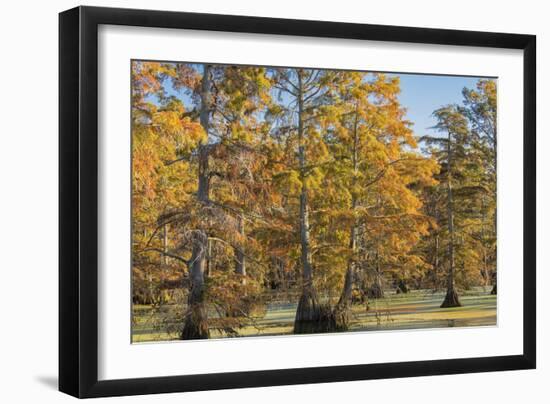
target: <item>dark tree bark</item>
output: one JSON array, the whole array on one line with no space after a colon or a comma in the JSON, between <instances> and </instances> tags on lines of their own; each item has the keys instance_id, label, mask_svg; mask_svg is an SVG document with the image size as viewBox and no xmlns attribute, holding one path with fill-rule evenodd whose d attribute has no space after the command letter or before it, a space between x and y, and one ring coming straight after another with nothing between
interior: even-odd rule
<instances>
[{"instance_id":1,"label":"dark tree bark","mask_svg":"<svg viewBox=\"0 0 550 404\"><path fill-rule=\"evenodd\" d=\"M491 273L488 262L488 249L486 245L487 241L486 237L485 224L487 220L486 213L486 205L484 197L482 200L482 219L481 236L483 252L483 258L482 256L483 263L483 267L481 271L482 279L483 277L484 287L487 287L491 282Z\"/></svg>"},{"instance_id":2,"label":"dark tree bark","mask_svg":"<svg viewBox=\"0 0 550 404\"><path fill-rule=\"evenodd\" d=\"M191 261L190 280L190 292L188 298L188 305L183 329L181 335L181 339L207 339L209 335L207 311L206 303L204 297L204 275L206 267L205 250L207 243L207 236L205 232L200 231L195 235Z\"/></svg>"},{"instance_id":3,"label":"dark tree bark","mask_svg":"<svg viewBox=\"0 0 550 404\"><path fill-rule=\"evenodd\" d=\"M369 289L367 295L369 298L374 299L380 299L384 298L384 292L382 287L381 282L377 276L373 284Z\"/></svg>"},{"instance_id":4,"label":"dark tree bark","mask_svg":"<svg viewBox=\"0 0 550 404\"><path fill-rule=\"evenodd\" d=\"M488 261L487 252L485 246L483 248L483 266L482 275L485 288L490 282L490 278L488 265Z\"/></svg>"},{"instance_id":5,"label":"dark tree bark","mask_svg":"<svg viewBox=\"0 0 550 404\"><path fill-rule=\"evenodd\" d=\"M403 279L400 279L398 282L398 289L399 293L408 293L409 291L409 289L406 283Z\"/></svg>"},{"instance_id":6,"label":"dark tree bark","mask_svg":"<svg viewBox=\"0 0 550 404\"><path fill-rule=\"evenodd\" d=\"M375 266L374 281L372 285L369 289L367 294L369 298L380 299L384 298L384 293L382 281L382 272L380 264L380 259L378 251L376 251L375 260Z\"/></svg>"},{"instance_id":7,"label":"dark tree bark","mask_svg":"<svg viewBox=\"0 0 550 404\"><path fill-rule=\"evenodd\" d=\"M350 315L352 295L353 286L354 264L355 255L357 244L357 224L353 223L350 230L350 239L349 246L352 256L349 260L345 276L343 289L338 302L334 310L334 323L337 331L344 331L349 329L350 323ZM359 140L357 131L358 123L358 111L356 105L354 117L353 130L353 134L354 138L352 154L353 175L352 184L355 185L358 167L358 146ZM357 196L355 195L355 186L353 195L352 196L352 210L355 211L357 206Z\"/></svg>"},{"instance_id":8,"label":"dark tree bark","mask_svg":"<svg viewBox=\"0 0 550 404\"><path fill-rule=\"evenodd\" d=\"M344 286L338 302L334 309L332 319L335 331L345 331L349 329L350 325L350 319L353 287L355 266L355 257L352 256L348 262L344 282ZM350 250L354 255L357 245L357 225L353 224L350 230L350 241L349 246ZM356 200L354 197L352 203L354 209L356 206Z\"/></svg>"},{"instance_id":9,"label":"dark tree bark","mask_svg":"<svg viewBox=\"0 0 550 404\"><path fill-rule=\"evenodd\" d=\"M447 292L444 300L440 307L444 308L449 307L457 307L461 306L458 294L455 288L454 273L455 269L454 256L455 251L454 248L454 218L453 203L451 163L452 156L451 147L451 134L449 130L448 134L447 153L448 151L447 161L447 205L449 240L448 250L449 260L449 266L447 278Z\"/></svg>"},{"instance_id":10,"label":"dark tree bark","mask_svg":"<svg viewBox=\"0 0 550 404\"><path fill-rule=\"evenodd\" d=\"M335 330L338 331L344 331L349 329L350 323L350 313L353 287L354 265L353 259L349 259L344 281L344 286L338 302L334 309L333 313ZM354 225L351 230L350 239L350 250L354 252L356 244L356 228Z\"/></svg>"},{"instance_id":11,"label":"dark tree bark","mask_svg":"<svg viewBox=\"0 0 550 404\"><path fill-rule=\"evenodd\" d=\"M192 254L190 264L190 288L187 311L181 335L181 339L204 339L209 338L208 320L208 316L206 304L204 297L205 293L205 274L207 267L207 262L206 258L208 245L208 234L202 230L197 230L193 236L193 243ZM208 143L199 145L198 152L198 184L197 197L201 209L209 203L209 155ZM200 122L207 135L209 130L210 106L210 66L204 64L204 71L201 86L201 99Z\"/></svg>"},{"instance_id":12,"label":"dark tree bark","mask_svg":"<svg viewBox=\"0 0 550 404\"><path fill-rule=\"evenodd\" d=\"M304 106L303 83L302 79L303 71L299 68L297 71L298 80L297 91L298 115L298 153L300 172L301 186L300 203L300 233L301 253L302 275L303 286L296 313L294 328L294 333L298 334L318 332L320 319L320 309L313 283L310 242L308 192L306 181L306 155L304 141L304 131L303 112Z\"/></svg>"}]
</instances>

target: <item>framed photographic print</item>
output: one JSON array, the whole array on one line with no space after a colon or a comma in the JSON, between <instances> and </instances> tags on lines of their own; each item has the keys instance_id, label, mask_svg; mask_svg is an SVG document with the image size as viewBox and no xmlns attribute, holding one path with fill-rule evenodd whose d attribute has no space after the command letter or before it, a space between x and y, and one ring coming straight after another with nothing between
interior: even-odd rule
<instances>
[{"instance_id":1,"label":"framed photographic print","mask_svg":"<svg viewBox=\"0 0 550 404\"><path fill-rule=\"evenodd\" d=\"M535 368L535 99L535 36L524 35L156 11L80 7L60 13L60 390L78 398L522 369Z\"/></svg>"}]
</instances>

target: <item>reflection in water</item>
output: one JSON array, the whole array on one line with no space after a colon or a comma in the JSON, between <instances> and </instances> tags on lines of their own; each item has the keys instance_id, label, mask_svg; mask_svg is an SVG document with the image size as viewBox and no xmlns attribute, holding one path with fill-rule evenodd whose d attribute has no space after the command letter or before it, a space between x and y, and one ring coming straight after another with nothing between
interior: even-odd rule
<instances>
[{"instance_id":1,"label":"reflection in water","mask_svg":"<svg viewBox=\"0 0 550 404\"><path fill-rule=\"evenodd\" d=\"M476 288L463 292L461 297L462 307L454 308L439 308L444 294L425 290L415 291L405 294L386 293L384 299L371 299L369 304L354 304L350 331L398 330L436 328L486 326L496 326L496 296L481 288ZM238 330L239 336L250 336L287 335L292 334L295 313L297 304L274 300L266 306L265 312L251 320L251 325ZM155 312L143 305L135 314L139 321L133 326L133 338L134 342L177 339L177 335L167 333L155 326ZM212 338L221 337L213 329Z\"/></svg>"}]
</instances>

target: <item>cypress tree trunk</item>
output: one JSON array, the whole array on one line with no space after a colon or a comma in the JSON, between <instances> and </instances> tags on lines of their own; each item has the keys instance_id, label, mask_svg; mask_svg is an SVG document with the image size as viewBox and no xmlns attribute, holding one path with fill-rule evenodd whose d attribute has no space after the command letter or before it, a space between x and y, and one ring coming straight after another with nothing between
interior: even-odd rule
<instances>
[{"instance_id":1,"label":"cypress tree trunk","mask_svg":"<svg viewBox=\"0 0 550 404\"><path fill-rule=\"evenodd\" d=\"M301 184L300 205L300 233L301 253L302 275L302 293L297 308L294 326L294 333L298 334L318 332L320 317L320 309L313 283L310 245L309 218L308 191L306 181L306 156L304 142L303 109L303 96L302 69L297 69L298 83L298 138L299 144L298 148Z\"/></svg>"},{"instance_id":2,"label":"cypress tree trunk","mask_svg":"<svg viewBox=\"0 0 550 404\"><path fill-rule=\"evenodd\" d=\"M234 247L235 265L235 273L240 276L241 283L243 286L247 284L246 277L246 259L244 251L242 244L241 246ZM249 313L250 309L249 305L247 303L246 293L241 296L240 303L233 307L229 307L227 311L227 315L233 317L239 317L246 313ZM243 216L239 215L237 219L237 230L240 235L242 239L244 239L245 233Z\"/></svg>"},{"instance_id":3,"label":"cypress tree trunk","mask_svg":"<svg viewBox=\"0 0 550 404\"><path fill-rule=\"evenodd\" d=\"M148 304L154 305L155 301L155 296L153 283L153 279L152 275L151 270L147 270L147 278Z\"/></svg>"},{"instance_id":4,"label":"cypress tree trunk","mask_svg":"<svg viewBox=\"0 0 550 404\"><path fill-rule=\"evenodd\" d=\"M398 293L408 293L409 291L409 289L406 283L403 279L400 279L398 282Z\"/></svg>"},{"instance_id":5,"label":"cypress tree trunk","mask_svg":"<svg viewBox=\"0 0 550 404\"><path fill-rule=\"evenodd\" d=\"M455 288L454 277L454 224L453 203L453 199L451 178L451 160L452 156L451 149L451 133L448 131L448 144L447 173L447 202L448 224L448 228L450 240L448 248L449 260L449 268L447 278L447 290L445 298L440 307L442 308L451 307L457 307L461 306L458 295Z\"/></svg>"},{"instance_id":6,"label":"cypress tree trunk","mask_svg":"<svg viewBox=\"0 0 550 404\"><path fill-rule=\"evenodd\" d=\"M483 264L482 275L484 283L484 288L488 286L491 282L491 278L490 271L488 265L488 258L486 242L485 225L487 219L485 211L486 207L485 204L485 200L483 199L482 207L483 213L482 218L481 237L483 245Z\"/></svg>"},{"instance_id":7,"label":"cypress tree trunk","mask_svg":"<svg viewBox=\"0 0 550 404\"><path fill-rule=\"evenodd\" d=\"M369 290L368 295L369 298L380 299L384 298L384 292L382 282L382 274L380 264L379 252L377 250L376 255L376 259L375 278L373 284Z\"/></svg>"},{"instance_id":8,"label":"cypress tree trunk","mask_svg":"<svg viewBox=\"0 0 550 404\"><path fill-rule=\"evenodd\" d=\"M166 300L166 292L167 270L168 258L166 254L168 250L168 237L167 224L164 224L163 227L162 241L163 249L164 254L161 254L161 269L162 267L161 276L159 294L160 304L164 304Z\"/></svg>"},{"instance_id":9,"label":"cypress tree trunk","mask_svg":"<svg viewBox=\"0 0 550 404\"><path fill-rule=\"evenodd\" d=\"M349 329L351 304L353 284L354 266L354 261L352 256L348 263L344 281L344 286L339 300L335 308L333 313L335 329L338 331L344 331ZM355 192L356 178L357 174L358 146L359 141L357 132L358 120L358 107L356 103L354 116L353 133L354 137L352 155L353 175L352 182L353 186L352 195L352 211L355 211L357 204L357 198ZM357 224L353 223L350 230L350 237L349 248L353 256L355 252L357 243Z\"/></svg>"},{"instance_id":10,"label":"cypress tree trunk","mask_svg":"<svg viewBox=\"0 0 550 404\"><path fill-rule=\"evenodd\" d=\"M353 284L354 266L353 259L349 259L344 281L344 286L338 302L333 311L334 327L336 331L344 331L349 329L350 321L350 313ZM353 226L351 230L350 239L350 250L355 252L356 242L356 226Z\"/></svg>"},{"instance_id":11,"label":"cypress tree trunk","mask_svg":"<svg viewBox=\"0 0 550 404\"><path fill-rule=\"evenodd\" d=\"M207 309L204 297L204 276L206 268L205 250L207 243L207 237L206 233L201 231L196 234L194 238L194 246L192 251L190 277L191 285L188 297L188 305L183 329L181 335L181 339L207 339L209 335Z\"/></svg>"},{"instance_id":12,"label":"cypress tree trunk","mask_svg":"<svg viewBox=\"0 0 550 404\"><path fill-rule=\"evenodd\" d=\"M235 248L235 272L242 276L242 281L243 285L246 284L246 258L244 252L244 250L242 246ZM240 236L244 239L245 235L244 220L241 214L237 220L237 225Z\"/></svg>"},{"instance_id":13,"label":"cypress tree trunk","mask_svg":"<svg viewBox=\"0 0 550 404\"><path fill-rule=\"evenodd\" d=\"M440 262L439 258L440 246L439 230L434 231L433 256L433 267L432 288L435 290L439 288L439 280ZM434 202L433 214L432 215L435 219L436 223L440 223L440 216L437 207L437 202Z\"/></svg>"},{"instance_id":14,"label":"cypress tree trunk","mask_svg":"<svg viewBox=\"0 0 550 404\"><path fill-rule=\"evenodd\" d=\"M433 288L436 289L438 288L439 262L439 235L437 232L434 237L434 248L433 269Z\"/></svg>"},{"instance_id":15,"label":"cypress tree trunk","mask_svg":"<svg viewBox=\"0 0 550 404\"><path fill-rule=\"evenodd\" d=\"M204 339L209 338L208 320L208 316L206 304L204 297L205 291L205 272L207 268L206 252L208 247L208 235L204 230L195 231L193 238L193 246L191 259L190 278L190 291L188 297L188 304L187 311L181 335L181 339ZM201 209L209 203L209 154L208 144L201 144L198 149L199 168L198 173L198 185L197 196ZM206 133L208 135L210 111L210 67L204 64L204 71L201 86L201 100L200 123Z\"/></svg>"},{"instance_id":16,"label":"cypress tree trunk","mask_svg":"<svg viewBox=\"0 0 550 404\"><path fill-rule=\"evenodd\" d=\"M320 310L315 290L313 284L313 278L311 260L310 244L309 225L309 214L307 194L307 188L304 181L300 198L300 228L301 250L302 278L303 285L302 288L302 294L299 301L297 309L294 327L294 333L299 334L317 332L319 326L320 316ZM302 151L300 154L303 154L303 147L299 147Z\"/></svg>"}]
</instances>

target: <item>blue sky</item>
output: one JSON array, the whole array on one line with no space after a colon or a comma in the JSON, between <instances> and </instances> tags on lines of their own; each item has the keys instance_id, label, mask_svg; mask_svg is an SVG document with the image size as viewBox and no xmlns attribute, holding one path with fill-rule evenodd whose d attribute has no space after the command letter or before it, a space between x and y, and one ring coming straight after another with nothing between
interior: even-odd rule
<instances>
[{"instance_id":1,"label":"blue sky","mask_svg":"<svg viewBox=\"0 0 550 404\"><path fill-rule=\"evenodd\" d=\"M462 104L462 89L465 87L474 88L479 78L477 77L432 75L414 74L393 74L387 73L388 76L396 76L400 77L401 92L399 98L402 105L407 111L407 119L413 122L413 129L416 135L421 136L428 134L434 135L438 132L430 128L437 124L432 115L433 111L442 106L455 103ZM190 103L190 98L182 93L175 90L168 84L166 89L168 94L177 96L186 104Z\"/></svg>"},{"instance_id":2,"label":"blue sky","mask_svg":"<svg viewBox=\"0 0 550 404\"><path fill-rule=\"evenodd\" d=\"M401 90L399 97L400 102L407 110L407 119L414 123L413 129L416 135L434 134L437 132L429 128L435 125L436 121L431 115L434 110L444 105L457 103L462 105L462 89L465 87L474 88L479 78L474 77L452 76L418 75L420 74L397 74L400 78Z\"/></svg>"}]
</instances>

